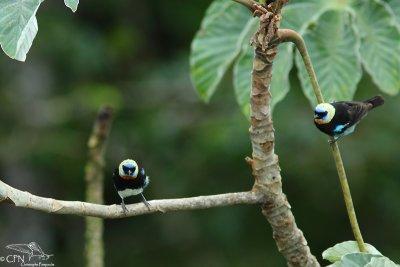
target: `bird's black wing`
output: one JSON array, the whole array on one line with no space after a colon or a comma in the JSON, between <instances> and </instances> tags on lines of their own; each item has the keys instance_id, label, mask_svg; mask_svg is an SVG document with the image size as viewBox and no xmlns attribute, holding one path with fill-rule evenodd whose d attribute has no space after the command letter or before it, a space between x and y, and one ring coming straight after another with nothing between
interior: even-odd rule
<instances>
[{"instance_id":1,"label":"bird's black wing","mask_svg":"<svg viewBox=\"0 0 400 267\"><path fill-rule=\"evenodd\" d=\"M149 179L145 172L145 170L142 166L139 171L138 178L142 183L143 184L143 188L146 188L148 186L149 180Z\"/></svg>"},{"instance_id":2,"label":"bird's black wing","mask_svg":"<svg viewBox=\"0 0 400 267\"><path fill-rule=\"evenodd\" d=\"M138 178L136 179L124 179L119 176L119 174L118 169L116 169L113 174L114 187L115 187L117 191L121 191L127 189L135 189L142 188L145 181L144 179L139 179L142 177L138 175Z\"/></svg>"},{"instance_id":3,"label":"bird's black wing","mask_svg":"<svg viewBox=\"0 0 400 267\"><path fill-rule=\"evenodd\" d=\"M350 120L350 127L356 124L364 117L365 117L370 109L370 106L362 102L350 102L348 103L349 107L348 111Z\"/></svg>"},{"instance_id":4,"label":"bird's black wing","mask_svg":"<svg viewBox=\"0 0 400 267\"><path fill-rule=\"evenodd\" d=\"M340 102L336 102L332 105L334 105L336 110L340 115L339 117L343 118L343 122L344 122L348 123L346 128L348 128L356 124L367 114L371 107L367 104L362 102L352 101L342 101Z\"/></svg>"}]
</instances>

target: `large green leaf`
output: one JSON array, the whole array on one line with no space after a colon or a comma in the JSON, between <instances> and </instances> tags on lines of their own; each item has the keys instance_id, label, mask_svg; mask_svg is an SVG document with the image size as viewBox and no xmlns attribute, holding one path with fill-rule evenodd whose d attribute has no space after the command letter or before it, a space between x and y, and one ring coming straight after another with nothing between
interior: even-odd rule
<instances>
[{"instance_id":1,"label":"large green leaf","mask_svg":"<svg viewBox=\"0 0 400 267\"><path fill-rule=\"evenodd\" d=\"M400 1L398 0L386 0L387 4L388 3L392 10L394 16L397 22L399 28L400 26Z\"/></svg>"},{"instance_id":2,"label":"large green leaf","mask_svg":"<svg viewBox=\"0 0 400 267\"><path fill-rule=\"evenodd\" d=\"M7 55L12 58L21 61L25 61L28 52L36 35L38 29L35 15L42 0L0 0L0 43L2 48Z\"/></svg>"},{"instance_id":3,"label":"large green leaf","mask_svg":"<svg viewBox=\"0 0 400 267\"><path fill-rule=\"evenodd\" d=\"M284 44L279 46L279 50L276 58L273 64L272 80L271 83L270 88L272 96L271 109L280 101L285 97L288 92L290 87L289 78L289 73L293 64L293 53L289 44ZM237 100L244 114L249 118L250 110L250 98L251 82L252 62L254 53L254 49L248 45L244 49L239 59L234 66L234 86Z\"/></svg>"},{"instance_id":4,"label":"large green leaf","mask_svg":"<svg viewBox=\"0 0 400 267\"><path fill-rule=\"evenodd\" d=\"M351 253L353 254L348 254L342 257L340 264L334 266L337 267L363 267L370 262L373 257L380 257L375 255L363 253Z\"/></svg>"},{"instance_id":5,"label":"large green leaf","mask_svg":"<svg viewBox=\"0 0 400 267\"><path fill-rule=\"evenodd\" d=\"M345 11L349 6L349 1L337 0L322 1L320 0L293 0L289 2L289 5L285 6L282 13L283 15L282 28L289 28L294 30L302 34L309 26L318 22L319 17L329 10L336 10Z\"/></svg>"},{"instance_id":6,"label":"large green leaf","mask_svg":"<svg viewBox=\"0 0 400 267\"><path fill-rule=\"evenodd\" d=\"M251 81L252 69L253 63L252 65L254 54L254 48L249 45L245 46L241 55L236 63L235 63L233 71L233 82L236 98L237 101L242 111L247 118L251 117L250 116L250 101Z\"/></svg>"},{"instance_id":7,"label":"large green leaf","mask_svg":"<svg viewBox=\"0 0 400 267\"><path fill-rule=\"evenodd\" d=\"M357 87L357 85L362 75L361 67L359 62L358 53L359 44L352 28L349 14L338 10L331 10L324 13L318 20L318 24L315 28L307 30L304 36L305 41L309 49L311 58L324 96L326 101L343 100L347 100L352 99ZM296 64L299 71L299 77L305 94L314 106L317 102L307 73L301 58L297 53L296 60Z\"/></svg>"},{"instance_id":8,"label":"large green leaf","mask_svg":"<svg viewBox=\"0 0 400 267\"><path fill-rule=\"evenodd\" d=\"M341 260L342 257L347 254L355 253L359 252L359 249L356 241L345 241L327 249L322 254L323 259L327 260L331 262L335 262ZM365 244L368 252L371 254L376 255L382 255L376 248L369 244Z\"/></svg>"},{"instance_id":9,"label":"large green leaf","mask_svg":"<svg viewBox=\"0 0 400 267\"><path fill-rule=\"evenodd\" d=\"M372 78L375 84L384 92L393 95L399 92L400 86L400 35L399 30L396 26L393 18L386 8L381 2L372 0L368 1L362 0L356 0L353 4L353 8L356 14L356 26L358 35L361 37L361 46L360 48L361 60L365 68Z\"/></svg>"},{"instance_id":10,"label":"large green leaf","mask_svg":"<svg viewBox=\"0 0 400 267\"><path fill-rule=\"evenodd\" d=\"M215 0L208 9L204 18L200 29L197 33L192 43L190 59L191 73L192 80L200 96L203 100L208 101L213 94L224 75L241 50L244 42L249 42L248 36L255 22L250 13L246 8L231 0Z\"/></svg>"},{"instance_id":11,"label":"large green leaf","mask_svg":"<svg viewBox=\"0 0 400 267\"><path fill-rule=\"evenodd\" d=\"M281 25L282 28L289 28L294 30L302 34L306 28L311 24L316 22L321 15L329 8L327 4L331 1L309 0L294 0L290 1L288 5L283 8L282 15L283 19Z\"/></svg>"},{"instance_id":12,"label":"large green leaf","mask_svg":"<svg viewBox=\"0 0 400 267\"><path fill-rule=\"evenodd\" d=\"M73 12L76 12L79 2L79 0L64 0L65 5L70 8Z\"/></svg>"},{"instance_id":13,"label":"large green leaf","mask_svg":"<svg viewBox=\"0 0 400 267\"><path fill-rule=\"evenodd\" d=\"M369 263L364 266L366 267L399 267L394 262L389 259L385 257L381 257L377 258L372 258L370 262Z\"/></svg>"}]
</instances>

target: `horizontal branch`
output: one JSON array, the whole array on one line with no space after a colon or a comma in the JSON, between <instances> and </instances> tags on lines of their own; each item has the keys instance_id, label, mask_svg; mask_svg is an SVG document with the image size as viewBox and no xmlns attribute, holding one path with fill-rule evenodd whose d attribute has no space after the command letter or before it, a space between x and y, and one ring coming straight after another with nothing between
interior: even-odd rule
<instances>
[{"instance_id":1,"label":"horizontal branch","mask_svg":"<svg viewBox=\"0 0 400 267\"><path fill-rule=\"evenodd\" d=\"M156 200L149 201L150 210L142 203L126 205L128 211L125 215L120 205L104 205L75 201L66 201L36 196L28 192L16 189L0 181L0 202L8 202L18 207L27 208L55 214L66 214L97 217L106 219L121 218L141 215L158 212L164 213L174 211L192 210L235 205L242 204L255 204L263 202L263 195L251 191L247 192L230 193L214 195L185 198Z\"/></svg>"}]
</instances>

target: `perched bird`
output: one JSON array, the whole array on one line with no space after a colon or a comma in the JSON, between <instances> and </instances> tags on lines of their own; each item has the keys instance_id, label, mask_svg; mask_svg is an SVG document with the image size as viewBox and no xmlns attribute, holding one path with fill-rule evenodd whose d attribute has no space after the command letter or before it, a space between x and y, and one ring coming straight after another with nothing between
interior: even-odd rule
<instances>
[{"instance_id":1,"label":"perched bird","mask_svg":"<svg viewBox=\"0 0 400 267\"><path fill-rule=\"evenodd\" d=\"M113 175L114 185L118 193L122 200L121 206L125 214L127 210L124 201L125 198L136 195L140 195L144 204L145 204L148 209L150 205L145 198L143 194L143 190L147 187L150 181L148 176L146 176L144 168L139 168L137 163L131 159L126 159L120 163L119 167L114 171Z\"/></svg>"},{"instance_id":2,"label":"perched bird","mask_svg":"<svg viewBox=\"0 0 400 267\"><path fill-rule=\"evenodd\" d=\"M362 102L354 101L344 101L328 103L322 103L317 105L314 112L314 123L318 129L328 135L333 137L335 140L330 143L336 142L340 138L353 132L357 124L367 115L369 111L385 103L384 100L381 96L376 96Z\"/></svg>"}]
</instances>

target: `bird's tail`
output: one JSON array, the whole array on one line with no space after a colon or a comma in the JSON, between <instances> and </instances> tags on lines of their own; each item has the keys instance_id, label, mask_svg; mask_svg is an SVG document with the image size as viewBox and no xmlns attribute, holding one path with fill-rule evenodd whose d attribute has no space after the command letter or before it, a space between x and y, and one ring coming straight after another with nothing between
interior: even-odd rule
<instances>
[{"instance_id":1,"label":"bird's tail","mask_svg":"<svg viewBox=\"0 0 400 267\"><path fill-rule=\"evenodd\" d=\"M372 109L379 106L384 104L384 102L385 102L383 97L379 95L377 96L376 96L364 101L364 103L368 103L372 105L371 109Z\"/></svg>"}]
</instances>

